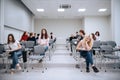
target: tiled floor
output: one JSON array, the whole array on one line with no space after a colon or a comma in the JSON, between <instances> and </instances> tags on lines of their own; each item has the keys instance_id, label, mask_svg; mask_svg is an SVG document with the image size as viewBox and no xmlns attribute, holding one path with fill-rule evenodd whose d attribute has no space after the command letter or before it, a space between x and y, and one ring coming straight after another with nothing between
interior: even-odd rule
<instances>
[{"instance_id":1,"label":"tiled floor","mask_svg":"<svg viewBox=\"0 0 120 80\"><path fill-rule=\"evenodd\" d=\"M38 67L32 70L31 68L29 72L16 72L16 73L12 75L9 73L4 73L1 69L0 74L0 80L120 80L120 71L115 70L111 71L105 72L101 70L99 73L94 73L91 69L91 72L90 73L86 73L84 67L82 72L81 73L81 69L79 69L75 68L75 64L77 63L73 58L73 57L69 55L70 52L66 50L66 49L65 45L59 45L56 50L54 54L52 54L52 58L50 62L47 58L46 64L47 68L43 74L40 69L39 67L38 69ZM37 63L36 61L35 65Z\"/></svg>"}]
</instances>

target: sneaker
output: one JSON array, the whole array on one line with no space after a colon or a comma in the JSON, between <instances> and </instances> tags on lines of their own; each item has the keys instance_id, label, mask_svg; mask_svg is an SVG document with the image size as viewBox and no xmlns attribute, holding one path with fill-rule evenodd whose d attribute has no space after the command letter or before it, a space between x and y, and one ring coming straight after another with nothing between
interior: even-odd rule
<instances>
[{"instance_id":1,"label":"sneaker","mask_svg":"<svg viewBox=\"0 0 120 80\"><path fill-rule=\"evenodd\" d=\"M86 68L86 72L89 73L90 71L90 69L88 68Z\"/></svg>"},{"instance_id":2,"label":"sneaker","mask_svg":"<svg viewBox=\"0 0 120 80\"><path fill-rule=\"evenodd\" d=\"M11 69L10 74L14 74L15 73L15 69Z\"/></svg>"},{"instance_id":3,"label":"sneaker","mask_svg":"<svg viewBox=\"0 0 120 80\"><path fill-rule=\"evenodd\" d=\"M93 69L93 71L97 73L98 72L100 71L94 66L92 67Z\"/></svg>"},{"instance_id":4,"label":"sneaker","mask_svg":"<svg viewBox=\"0 0 120 80\"><path fill-rule=\"evenodd\" d=\"M22 69L18 63L16 66L17 70L21 70Z\"/></svg>"}]
</instances>

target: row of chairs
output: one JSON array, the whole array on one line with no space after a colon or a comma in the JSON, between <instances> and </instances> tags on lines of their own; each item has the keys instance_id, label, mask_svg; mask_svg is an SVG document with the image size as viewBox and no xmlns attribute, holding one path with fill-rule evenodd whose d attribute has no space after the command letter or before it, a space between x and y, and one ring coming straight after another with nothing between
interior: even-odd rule
<instances>
[{"instance_id":1,"label":"row of chairs","mask_svg":"<svg viewBox=\"0 0 120 80\"><path fill-rule=\"evenodd\" d=\"M6 55L2 54L5 52L4 45L5 44L0 44L0 59L2 59L1 69L3 66L5 69L4 62L4 56Z\"/></svg>"},{"instance_id":2,"label":"row of chairs","mask_svg":"<svg viewBox=\"0 0 120 80\"><path fill-rule=\"evenodd\" d=\"M23 71L26 69L24 68L30 65L30 61L31 62L34 60L40 60L45 58L47 56L45 55L39 55L45 52L43 51L45 51L43 46L39 45L35 45L33 41L23 41L25 42L20 42L21 46L22 44L22 49L21 50L25 53L23 54L27 56L24 56L20 57L20 61L23 57L27 59L26 60L24 63L24 60L22 66L23 64ZM6 63L4 61L6 60L7 61L6 64L6 71L4 72L8 72L9 66L8 64L10 64L9 53L7 50L8 50L8 48L6 44L1 44L0 47L0 57L2 60L4 65ZM57 42L55 41L51 43L50 44L48 49L49 59L50 61L51 57L51 52L52 54L54 50L53 49L54 45L55 47L55 42ZM47 69L45 65L43 64L42 63L42 68L43 68L42 72L44 72L44 68ZM27 61L27 66L25 66L25 62ZM29 71L27 67L27 73ZM33 67L32 68L33 70Z\"/></svg>"},{"instance_id":3,"label":"row of chairs","mask_svg":"<svg viewBox=\"0 0 120 80\"><path fill-rule=\"evenodd\" d=\"M115 41L94 41L94 42L93 46L92 51L95 52L95 55L93 56L96 67L97 65L100 69L103 68L104 68L105 72L107 71L107 67L110 67L111 67L111 66L115 69L119 68L120 70L120 63L119 65L120 58L119 54L120 48L117 48L117 45ZM76 51L77 41L77 39L72 39L71 43L70 41L68 45L68 42L67 44L67 48L70 48L68 46L71 46L69 44L72 44L72 50L73 48L72 52L73 58L78 61L79 61L80 64L84 64L80 62L82 61L80 61L81 59L80 53ZM109 63L109 66L108 65Z\"/></svg>"},{"instance_id":4,"label":"row of chairs","mask_svg":"<svg viewBox=\"0 0 120 80\"><path fill-rule=\"evenodd\" d=\"M101 66L104 66L105 68L105 73L107 71L107 67L114 67L112 68L115 69L119 68L120 70L120 63L119 65L120 58L119 54L120 48L118 48L116 42L114 41L95 41L93 45L93 49L96 53L95 57L96 55L96 59L100 58L101 61L99 62L102 64L104 65L101 65L100 68L101 70ZM112 64L110 65L108 66L108 64Z\"/></svg>"}]
</instances>

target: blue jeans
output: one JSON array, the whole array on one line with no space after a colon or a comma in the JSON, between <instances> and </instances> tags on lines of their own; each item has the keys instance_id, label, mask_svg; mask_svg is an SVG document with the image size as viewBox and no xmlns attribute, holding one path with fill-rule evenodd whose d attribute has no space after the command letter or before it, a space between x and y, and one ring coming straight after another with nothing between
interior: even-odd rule
<instances>
[{"instance_id":1,"label":"blue jeans","mask_svg":"<svg viewBox=\"0 0 120 80\"><path fill-rule=\"evenodd\" d=\"M41 55L45 55L45 53L48 49L48 46L44 46L44 51L45 49L44 53L40 54Z\"/></svg>"},{"instance_id":2,"label":"blue jeans","mask_svg":"<svg viewBox=\"0 0 120 80\"><path fill-rule=\"evenodd\" d=\"M48 50L48 46L44 46L45 52Z\"/></svg>"},{"instance_id":3,"label":"blue jeans","mask_svg":"<svg viewBox=\"0 0 120 80\"><path fill-rule=\"evenodd\" d=\"M12 64L11 68L15 69L16 68L16 64L18 64L18 58L22 55L22 51L18 50L20 51L18 51L11 53L12 60Z\"/></svg>"},{"instance_id":4,"label":"blue jeans","mask_svg":"<svg viewBox=\"0 0 120 80\"><path fill-rule=\"evenodd\" d=\"M89 68L89 64L93 65L92 52L90 51L80 51L80 55L84 58L85 58L86 62L86 68Z\"/></svg>"}]
</instances>

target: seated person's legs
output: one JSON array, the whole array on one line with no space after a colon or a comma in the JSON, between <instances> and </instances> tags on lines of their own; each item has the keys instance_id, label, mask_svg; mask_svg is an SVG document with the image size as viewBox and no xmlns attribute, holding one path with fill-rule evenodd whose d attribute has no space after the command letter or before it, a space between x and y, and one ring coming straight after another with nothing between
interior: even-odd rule
<instances>
[{"instance_id":1,"label":"seated person's legs","mask_svg":"<svg viewBox=\"0 0 120 80\"><path fill-rule=\"evenodd\" d=\"M39 54L41 55L45 55L45 53L48 49L48 46L44 46L44 51L45 49L44 53Z\"/></svg>"},{"instance_id":2,"label":"seated person's legs","mask_svg":"<svg viewBox=\"0 0 120 80\"><path fill-rule=\"evenodd\" d=\"M90 72L89 67L89 60L87 55L87 51L80 51L80 55L84 58L85 58L86 62L86 72Z\"/></svg>"},{"instance_id":3,"label":"seated person's legs","mask_svg":"<svg viewBox=\"0 0 120 80\"><path fill-rule=\"evenodd\" d=\"M23 61L24 63L27 62L27 51L22 51Z\"/></svg>"},{"instance_id":4,"label":"seated person's legs","mask_svg":"<svg viewBox=\"0 0 120 80\"><path fill-rule=\"evenodd\" d=\"M86 72L90 72L89 68L89 64L93 65L93 62L92 55L89 51L87 52L86 53Z\"/></svg>"},{"instance_id":5,"label":"seated person's legs","mask_svg":"<svg viewBox=\"0 0 120 80\"><path fill-rule=\"evenodd\" d=\"M92 54L89 50L87 53L86 61L88 66L87 67L88 70L87 70L89 73L89 64L87 63L90 63L94 71L95 72L99 72L99 70L94 66L93 61Z\"/></svg>"},{"instance_id":6,"label":"seated person's legs","mask_svg":"<svg viewBox=\"0 0 120 80\"><path fill-rule=\"evenodd\" d=\"M48 46L44 46L45 52L48 50Z\"/></svg>"},{"instance_id":7,"label":"seated person's legs","mask_svg":"<svg viewBox=\"0 0 120 80\"><path fill-rule=\"evenodd\" d=\"M21 69L21 68L18 62L18 58L21 56L22 52L21 51L17 51L17 52L12 53L12 58L13 60L12 65L12 69L15 69L17 65L18 70L19 69Z\"/></svg>"},{"instance_id":8,"label":"seated person's legs","mask_svg":"<svg viewBox=\"0 0 120 80\"><path fill-rule=\"evenodd\" d=\"M81 57L82 55L86 60L86 72L90 72L89 68L89 64L91 64L94 71L95 72L99 72L99 70L94 66L92 57L92 53L89 51L82 51L81 53Z\"/></svg>"}]
</instances>

